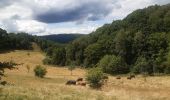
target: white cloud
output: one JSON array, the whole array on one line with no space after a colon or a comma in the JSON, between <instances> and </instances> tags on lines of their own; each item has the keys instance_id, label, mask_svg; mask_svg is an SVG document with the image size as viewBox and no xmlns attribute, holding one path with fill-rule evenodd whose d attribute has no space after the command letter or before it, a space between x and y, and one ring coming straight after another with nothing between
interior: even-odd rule
<instances>
[{"instance_id":1,"label":"white cloud","mask_svg":"<svg viewBox=\"0 0 170 100\"><path fill-rule=\"evenodd\" d=\"M32 34L36 34L41 33L45 31L47 26L45 23L38 22L34 20L17 20L17 22L16 22L18 27L18 31L20 32L24 32L24 31Z\"/></svg>"}]
</instances>

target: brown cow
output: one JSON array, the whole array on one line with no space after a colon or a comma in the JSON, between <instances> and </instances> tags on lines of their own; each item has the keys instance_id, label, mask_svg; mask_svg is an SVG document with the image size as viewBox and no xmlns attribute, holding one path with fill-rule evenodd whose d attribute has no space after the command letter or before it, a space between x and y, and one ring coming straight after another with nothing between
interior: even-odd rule
<instances>
[{"instance_id":1,"label":"brown cow","mask_svg":"<svg viewBox=\"0 0 170 100\"><path fill-rule=\"evenodd\" d=\"M8 83L6 81L2 81L0 84L4 86Z\"/></svg>"},{"instance_id":2,"label":"brown cow","mask_svg":"<svg viewBox=\"0 0 170 100\"><path fill-rule=\"evenodd\" d=\"M87 83L85 82L78 82L77 86L78 85L83 86L86 86Z\"/></svg>"},{"instance_id":3,"label":"brown cow","mask_svg":"<svg viewBox=\"0 0 170 100\"><path fill-rule=\"evenodd\" d=\"M127 78L127 79L131 80L132 79L129 75Z\"/></svg>"},{"instance_id":4,"label":"brown cow","mask_svg":"<svg viewBox=\"0 0 170 100\"><path fill-rule=\"evenodd\" d=\"M135 78L135 75L131 75L126 78L130 80L133 78Z\"/></svg>"},{"instance_id":5,"label":"brown cow","mask_svg":"<svg viewBox=\"0 0 170 100\"><path fill-rule=\"evenodd\" d=\"M82 81L83 81L83 78L79 78L78 77L77 82Z\"/></svg>"},{"instance_id":6,"label":"brown cow","mask_svg":"<svg viewBox=\"0 0 170 100\"><path fill-rule=\"evenodd\" d=\"M117 77L115 78L117 79L121 79L121 77L119 76Z\"/></svg>"},{"instance_id":7,"label":"brown cow","mask_svg":"<svg viewBox=\"0 0 170 100\"><path fill-rule=\"evenodd\" d=\"M66 85L76 85L76 81L74 80L68 80L66 83Z\"/></svg>"},{"instance_id":8,"label":"brown cow","mask_svg":"<svg viewBox=\"0 0 170 100\"><path fill-rule=\"evenodd\" d=\"M135 78L135 75L130 75L131 78Z\"/></svg>"}]
</instances>

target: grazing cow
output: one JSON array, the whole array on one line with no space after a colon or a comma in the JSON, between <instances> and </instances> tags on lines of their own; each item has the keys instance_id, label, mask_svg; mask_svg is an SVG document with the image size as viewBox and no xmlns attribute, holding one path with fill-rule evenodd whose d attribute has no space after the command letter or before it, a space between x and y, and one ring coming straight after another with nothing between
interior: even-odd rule
<instances>
[{"instance_id":1,"label":"grazing cow","mask_svg":"<svg viewBox=\"0 0 170 100\"><path fill-rule=\"evenodd\" d=\"M79 78L78 77L77 82L82 81L83 81L83 78Z\"/></svg>"},{"instance_id":2,"label":"grazing cow","mask_svg":"<svg viewBox=\"0 0 170 100\"><path fill-rule=\"evenodd\" d=\"M131 75L126 78L130 80L136 77L135 76L135 75Z\"/></svg>"},{"instance_id":3,"label":"grazing cow","mask_svg":"<svg viewBox=\"0 0 170 100\"><path fill-rule=\"evenodd\" d=\"M78 82L77 86L78 85L83 86L86 86L87 83L85 82Z\"/></svg>"},{"instance_id":4,"label":"grazing cow","mask_svg":"<svg viewBox=\"0 0 170 100\"><path fill-rule=\"evenodd\" d=\"M102 80L103 84L107 83L107 82L109 78L107 75L104 75L102 78Z\"/></svg>"},{"instance_id":5,"label":"grazing cow","mask_svg":"<svg viewBox=\"0 0 170 100\"><path fill-rule=\"evenodd\" d=\"M131 80L132 79L129 75L127 78L127 79Z\"/></svg>"},{"instance_id":6,"label":"grazing cow","mask_svg":"<svg viewBox=\"0 0 170 100\"><path fill-rule=\"evenodd\" d=\"M130 75L131 78L135 78L135 75Z\"/></svg>"},{"instance_id":7,"label":"grazing cow","mask_svg":"<svg viewBox=\"0 0 170 100\"><path fill-rule=\"evenodd\" d=\"M108 80L109 77L106 75L104 75L103 78L104 80Z\"/></svg>"},{"instance_id":8,"label":"grazing cow","mask_svg":"<svg viewBox=\"0 0 170 100\"><path fill-rule=\"evenodd\" d=\"M66 85L76 85L76 81L74 80L68 80L66 83Z\"/></svg>"},{"instance_id":9,"label":"grazing cow","mask_svg":"<svg viewBox=\"0 0 170 100\"><path fill-rule=\"evenodd\" d=\"M6 81L2 81L0 84L4 86L8 83Z\"/></svg>"},{"instance_id":10,"label":"grazing cow","mask_svg":"<svg viewBox=\"0 0 170 100\"><path fill-rule=\"evenodd\" d=\"M119 76L117 77L115 78L117 79L121 79L121 77Z\"/></svg>"}]
</instances>

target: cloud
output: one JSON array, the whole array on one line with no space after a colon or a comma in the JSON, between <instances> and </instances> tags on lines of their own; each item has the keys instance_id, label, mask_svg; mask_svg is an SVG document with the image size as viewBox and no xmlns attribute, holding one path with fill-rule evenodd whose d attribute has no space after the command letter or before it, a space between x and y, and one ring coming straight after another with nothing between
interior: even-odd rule
<instances>
[{"instance_id":1,"label":"cloud","mask_svg":"<svg viewBox=\"0 0 170 100\"><path fill-rule=\"evenodd\" d=\"M26 32L31 34L35 34L36 35L40 33L44 33L46 30L47 24L39 22L38 22L35 20L19 20L16 22L18 27L18 32Z\"/></svg>"},{"instance_id":2,"label":"cloud","mask_svg":"<svg viewBox=\"0 0 170 100\"><path fill-rule=\"evenodd\" d=\"M153 3L163 5L169 3L170 3L170 0L151 0L152 2Z\"/></svg>"},{"instance_id":3,"label":"cloud","mask_svg":"<svg viewBox=\"0 0 170 100\"><path fill-rule=\"evenodd\" d=\"M12 1L10 0L1 0L0 3L0 8L2 8L10 5L11 3L12 5Z\"/></svg>"},{"instance_id":4,"label":"cloud","mask_svg":"<svg viewBox=\"0 0 170 100\"><path fill-rule=\"evenodd\" d=\"M99 20L103 18L109 14L112 10L112 4L111 0L88 0L85 2L81 2L77 0L71 0L74 1L69 4L66 4L70 7L65 7L65 6L61 9L60 7L59 11L56 7L52 7L47 10L47 11L39 13L36 16L35 14L35 19L42 22L48 23L52 23L69 22L80 22L85 20L90 21L94 21ZM72 5L73 2L75 2L75 5ZM63 1L59 0L57 1L61 1L61 2ZM70 6L71 4L71 8Z\"/></svg>"}]
</instances>

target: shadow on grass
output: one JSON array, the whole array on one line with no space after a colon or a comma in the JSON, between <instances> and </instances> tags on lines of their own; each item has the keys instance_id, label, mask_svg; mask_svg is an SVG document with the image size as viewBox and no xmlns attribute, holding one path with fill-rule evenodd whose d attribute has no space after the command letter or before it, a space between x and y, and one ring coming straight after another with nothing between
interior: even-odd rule
<instances>
[{"instance_id":1,"label":"shadow on grass","mask_svg":"<svg viewBox=\"0 0 170 100\"><path fill-rule=\"evenodd\" d=\"M14 51L16 51L11 49L5 50L4 50L0 49L0 54L7 53L9 53Z\"/></svg>"}]
</instances>

